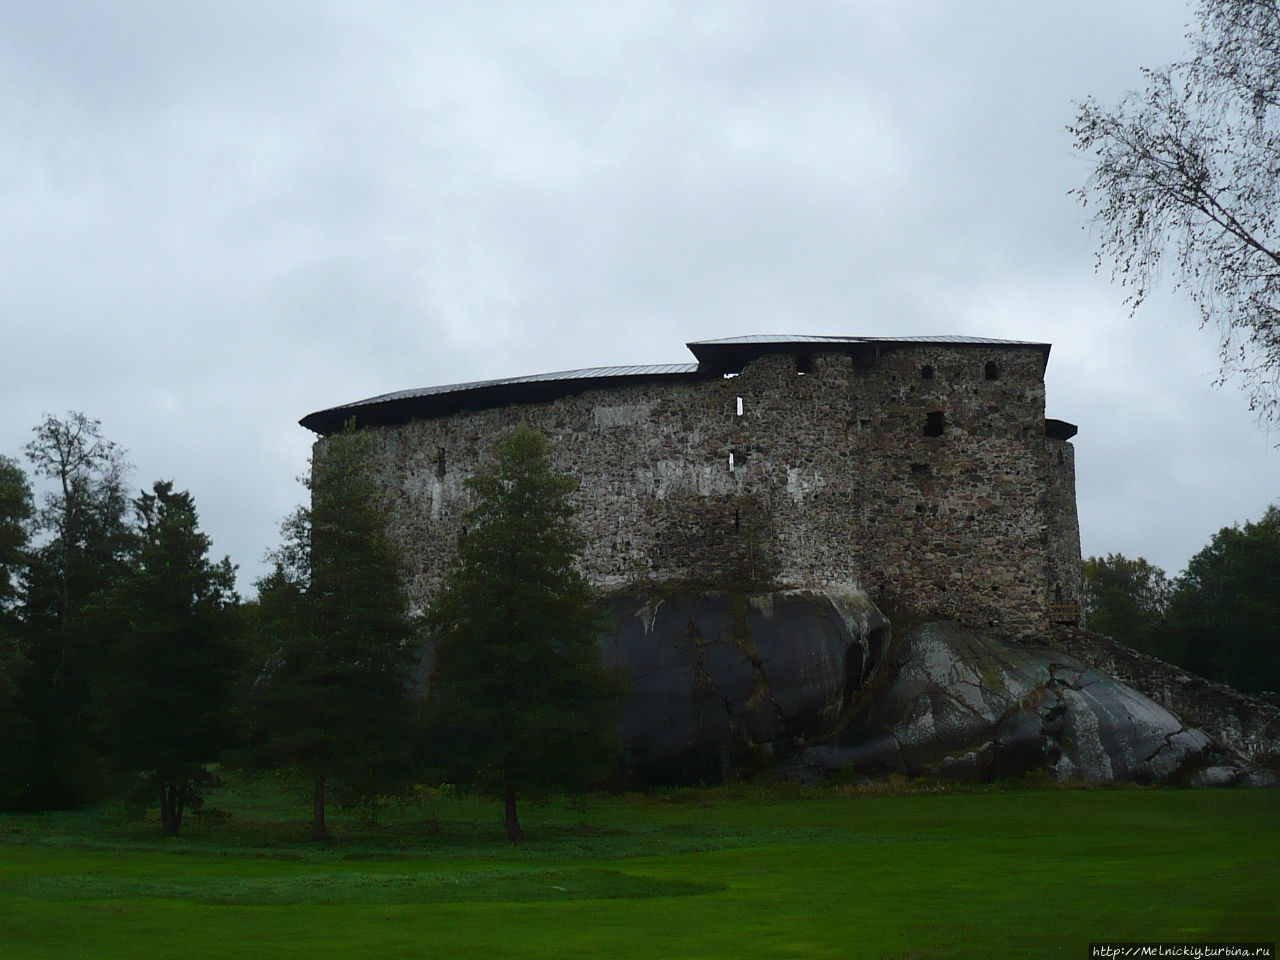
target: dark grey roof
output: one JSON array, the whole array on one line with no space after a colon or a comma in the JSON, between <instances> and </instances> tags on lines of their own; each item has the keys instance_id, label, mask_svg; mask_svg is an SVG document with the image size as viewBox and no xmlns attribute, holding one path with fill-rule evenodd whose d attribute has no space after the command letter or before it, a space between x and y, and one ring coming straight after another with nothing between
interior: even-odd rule
<instances>
[{"instance_id":1,"label":"dark grey roof","mask_svg":"<svg viewBox=\"0 0 1280 960\"><path fill-rule=\"evenodd\" d=\"M635 382L695 378L699 376L699 365L695 363L600 367L426 387L383 394L309 414L300 421L301 425L320 434L328 434L341 429L348 419L355 418L359 426L402 423L415 418L442 415L464 409L474 409L520 402L537 402L597 387L613 385L620 381Z\"/></svg>"},{"instance_id":2,"label":"dark grey roof","mask_svg":"<svg viewBox=\"0 0 1280 960\"><path fill-rule=\"evenodd\" d=\"M342 409L393 401L448 394L508 385L589 379L697 373L698 367L696 363L686 364L640 365L588 368L489 380L430 386L380 395L346 404Z\"/></svg>"},{"instance_id":3,"label":"dark grey roof","mask_svg":"<svg viewBox=\"0 0 1280 960\"><path fill-rule=\"evenodd\" d=\"M340 430L348 419L354 418L359 426L402 423L418 418L446 415L460 410L545 401L597 387L628 383L712 378L741 371L746 364L760 356L826 346L865 361L900 347L922 345L1038 349L1046 364L1050 345L1045 343L961 336L903 337L896 338L789 335L761 335L691 342L687 344L698 363L600 367L426 387L380 395L311 413L300 421L301 425L323 435Z\"/></svg>"},{"instance_id":4,"label":"dark grey roof","mask_svg":"<svg viewBox=\"0 0 1280 960\"><path fill-rule=\"evenodd\" d=\"M1050 346L1046 343L950 335L915 337L869 337L790 335L759 335L690 342L686 344L704 369L728 373L738 372L750 361L769 353L786 353L825 347L844 350L856 359L871 360L877 355L900 348L934 344L951 347L1011 349L1035 349L1041 351L1046 365Z\"/></svg>"},{"instance_id":5,"label":"dark grey roof","mask_svg":"<svg viewBox=\"0 0 1280 960\"><path fill-rule=\"evenodd\" d=\"M811 335L754 335L690 342L688 347L727 345L827 343L838 344L872 343L961 344L1036 347L1049 346L1042 343L1028 341L953 335L896 337L890 338Z\"/></svg>"}]
</instances>

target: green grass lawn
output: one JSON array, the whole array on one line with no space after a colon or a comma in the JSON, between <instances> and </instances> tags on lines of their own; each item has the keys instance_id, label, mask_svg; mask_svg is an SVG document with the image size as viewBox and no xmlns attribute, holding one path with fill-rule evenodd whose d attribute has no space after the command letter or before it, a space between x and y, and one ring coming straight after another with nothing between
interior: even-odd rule
<instances>
[{"instance_id":1,"label":"green grass lawn","mask_svg":"<svg viewBox=\"0 0 1280 960\"><path fill-rule=\"evenodd\" d=\"M498 805L436 796L420 807L385 812L377 825L338 817L334 842L321 846L306 841L307 809L260 782L212 797L233 816L187 821L180 839L161 841L153 824L127 823L117 806L57 814L0 817L0 958L149 958L496 957L601 958L660 957L1085 958L1090 940L1275 940L1280 923L1280 794L1274 791L1038 790L869 795L850 790L746 787L645 796L592 797L585 810L565 801L522 811L530 841L514 849L503 842Z\"/></svg>"}]
</instances>

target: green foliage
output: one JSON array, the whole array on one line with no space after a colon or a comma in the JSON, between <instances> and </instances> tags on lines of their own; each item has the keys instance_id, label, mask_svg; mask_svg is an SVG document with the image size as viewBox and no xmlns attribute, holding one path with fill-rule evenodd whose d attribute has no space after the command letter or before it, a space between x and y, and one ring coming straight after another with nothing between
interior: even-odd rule
<instances>
[{"instance_id":1,"label":"green foliage","mask_svg":"<svg viewBox=\"0 0 1280 960\"><path fill-rule=\"evenodd\" d=\"M1177 663L1208 677L1224 681L1244 691L1280 690L1280 507L1270 506L1259 521L1221 529L1193 559L1178 580L1169 607L1168 625Z\"/></svg>"},{"instance_id":2,"label":"green foliage","mask_svg":"<svg viewBox=\"0 0 1280 960\"><path fill-rule=\"evenodd\" d=\"M1134 561L1117 554L1089 558L1084 562L1086 627L1199 674L1249 692L1280 689L1280 507L1272 505L1259 521L1221 529L1189 562L1186 570L1171 583L1160 569L1139 558Z\"/></svg>"},{"instance_id":3,"label":"green foliage","mask_svg":"<svg viewBox=\"0 0 1280 960\"><path fill-rule=\"evenodd\" d=\"M24 473L15 461L0 455L0 810L16 804L24 791L22 784L26 747L32 739L22 695L22 687L28 665L22 653L19 638L20 623L17 602L21 577L27 561L33 504L30 486Z\"/></svg>"},{"instance_id":4,"label":"green foliage","mask_svg":"<svg viewBox=\"0 0 1280 960\"><path fill-rule=\"evenodd\" d=\"M164 835L178 834L185 809L202 804L201 786L213 780L207 769L233 741L229 687L235 669L234 618L234 569L227 557L215 564L207 556L211 540L199 530L197 513L190 493L174 490L172 482L160 481L134 501L139 523L138 546L131 567L100 603L97 616L105 655L96 674L97 705L110 758L116 770L133 784L132 797L142 809L158 803Z\"/></svg>"},{"instance_id":5,"label":"green foliage","mask_svg":"<svg viewBox=\"0 0 1280 960\"><path fill-rule=\"evenodd\" d=\"M1160 647L1165 612L1173 586L1162 570L1140 557L1132 560L1119 554L1110 554L1105 557L1089 557L1083 561L1085 616L1085 625L1087 629L1106 635L1144 652L1154 652Z\"/></svg>"},{"instance_id":6,"label":"green foliage","mask_svg":"<svg viewBox=\"0 0 1280 960\"><path fill-rule=\"evenodd\" d=\"M1130 287L1134 307L1141 303L1169 260L1177 282L1199 307L1204 322L1213 322L1221 329L1223 373L1238 373L1250 390L1252 406L1264 420L1280 421L1280 235L1277 231L1280 169L1280 5L1274 0L1199 0L1192 58L1145 73L1146 90L1130 94L1112 111L1086 99L1070 129L1078 149L1094 154L1093 172L1078 197L1095 208L1094 225L1099 231L1101 254L1113 260L1113 276Z\"/></svg>"},{"instance_id":7,"label":"green foliage","mask_svg":"<svg viewBox=\"0 0 1280 960\"><path fill-rule=\"evenodd\" d=\"M129 501L124 488L128 466L122 448L102 436L100 422L71 411L64 420L51 416L33 430L35 437L24 449L36 475L52 481L55 488L46 495L37 516L38 528L47 538L34 557L26 601L29 616L73 624L95 592L110 587L127 562L135 543L128 520Z\"/></svg>"},{"instance_id":8,"label":"green foliage","mask_svg":"<svg viewBox=\"0 0 1280 960\"><path fill-rule=\"evenodd\" d=\"M18 596L19 578L25 565L29 546L30 530L29 524L34 512L32 494L29 482L17 462L7 457L0 456L0 619L11 613Z\"/></svg>"},{"instance_id":9,"label":"green foliage","mask_svg":"<svg viewBox=\"0 0 1280 960\"><path fill-rule=\"evenodd\" d=\"M256 701L255 763L295 767L307 777L313 787L313 836L326 837L325 808L329 795L344 803L358 803L399 788L407 775L412 727L407 686L414 659L416 631L407 611L401 556L389 539L381 494L368 471L373 449L366 436L350 428L319 445L308 484L312 495L311 508L297 510L284 524L286 540L271 574L259 582L258 623L275 650Z\"/></svg>"},{"instance_id":10,"label":"green foliage","mask_svg":"<svg viewBox=\"0 0 1280 960\"><path fill-rule=\"evenodd\" d=\"M93 646L95 597L111 589L127 570L134 543L124 485L127 468L122 449L102 437L100 423L74 411L62 419L48 415L24 449L35 474L53 485L35 516L39 545L29 552L22 599L21 649L24 661L19 687L27 712L29 738L17 747L23 802L37 806L56 806L80 803L102 789L91 733L90 698L91 679L97 667Z\"/></svg>"},{"instance_id":11,"label":"green foliage","mask_svg":"<svg viewBox=\"0 0 1280 960\"><path fill-rule=\"evenodd\" d=\"M467 531L428 616L437 651L427 707L432 761L450 778L479 786L505 798L507 836L513 843L522 838L515 807L515 795L552 789L579 789L608 773L615 757L615 716L621 690L618 680L603 668L596 642L604 624L591 586L574 565L583 544L575 528L570 497L576 481L551 469L548 440L529 428L517 428L499 443L494 461L466 481L474 503L464 519Z\"/></svg>"}]
</instances>

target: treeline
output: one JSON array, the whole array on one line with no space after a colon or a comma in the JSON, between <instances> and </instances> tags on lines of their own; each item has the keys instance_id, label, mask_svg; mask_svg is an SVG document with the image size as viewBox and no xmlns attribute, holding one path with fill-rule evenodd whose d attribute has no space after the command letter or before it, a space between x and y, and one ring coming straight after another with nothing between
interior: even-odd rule
<instances>
[{"instance_id":1,"label":"treeline","mask_svg":"<svg viewBox=\"0 0 1280 960\"><path fill-rule=\"evenodd\" d=\"M434 611L409 612L401 556L387 534L366 436L351 429L320 444L307 482L311 500L282 523L283 540L253 602L237 596L232 561L213 559L191 495L164 479L130 496L125 452L103 436L98 421L73 413L45 419L23 451L30 473L49 491L37 502L29 475L17 459L0 456L0 809L48 809L122 796L136 813L158 809L162 832L173 836L226 767L290 772L310 792L314 837L324 839L328 804L368 804L430 780L472 784L506 800L507 836L520 840L515 794L581 787L606 772L614 755L608 745L620 688L599 666L594 643L600 625L591 593L572 565L580 547L567 499L573 481L552 472L544 437L517 430L497 447L492 466L473 477L470 531ZM428 630L435 659L431 689L424 701L420 675Z\"/></svg>"},{"instance_id":2,"label":"treeline","mask_svg":"<svg viewBox=\"0 0 1280 960\"><path fill-rule=\"evenodd\" d=\"M1086 627L1137 649L1246 692L1280 691L1280 507L1271 505L1259 520L1221 529L1200 552L1191 558L1184 572L1174 578L1142 558L1130 559L1116 553L1084 560Z\"/></svg>"}]
</instances>

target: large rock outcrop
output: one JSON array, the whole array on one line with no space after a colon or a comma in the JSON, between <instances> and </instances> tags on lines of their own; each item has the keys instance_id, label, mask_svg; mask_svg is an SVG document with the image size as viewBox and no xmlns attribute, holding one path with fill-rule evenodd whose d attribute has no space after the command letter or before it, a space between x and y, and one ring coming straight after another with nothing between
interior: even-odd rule
<instances>
[{"instance_id":1,"label":"large rock outcrop","mask_svg":"<svg viewBox=\"0 0 1280 960\"><path fill-rule=\"evenodd\" d=\"M605 644L605 658L630 676L632 687L621 721L628 766L643 780L686 782L720 779L732 770L785 750L797 740L833 730L854 693L876 672L889 640L888 622L860 590L802 590L753 593L688 589L618 594L608 602L613 628Z\"/></svg>"},{"instance_id":2,"label":"large rock outcrop","mask_svg":"<svg viewBox=\"0 0 1280 960\"><path fill-rule=\"evenodd\" d=\"M1111 638L1081 630L1064 630L1061 642L1077 659L1135 688L1189 724L1195 726L1243 757L1273 770L1280 769L1280 698L1273 694L1269 697L1250 695L1225 685L1188 672L1174 665L1120 644Z\"/></svg>"},{"instance_id":3,"label":"large rock outcrop","mask_svg":"<svg viewBox=\"0 0 1280 960\"><path fill-rule=\"evenodd\" d=\"M1058 780L1168 782L1196 785L1275 784L1275 708L1227 690L1214 698L1232 709L1190 711L1194 721L1128 685L1122 667L1167 689L1171 666L1118 660L1114 650L1102 664L1098 637L1076 657L1059 646L1014 643L976 634L950 622L925 623L892 640L889 622L861 590L851 589L737 590L663 584L614 594L606 603L612 624L601 640L603 658L630 678L631 688L620 717L625 766L636 783L709 783L762 766L776 766L786 775L805 780L892 773L979 782L1041 770ZM416 687L425 695L433 659L430 646L424 652Z\"/></svg>"},{"instance_id":4,"label":"large rock outcrop","mask_svg":"<svg viewBox=\"0 0 1280 960\"><path fill-rule=\"evenodd\" d=\"M820 777L843 771L934 776L963 780L987 780L1042 769L1060 781L1080 779L1090 782L1264 783L1274 779L1122 682L1051 648L1007 644L979 636L949 622L920 625L895 643L879 679L860 694L831 743L802 750L789 762L792 773L802 777Z\"/></svg>"}]
</instances>

